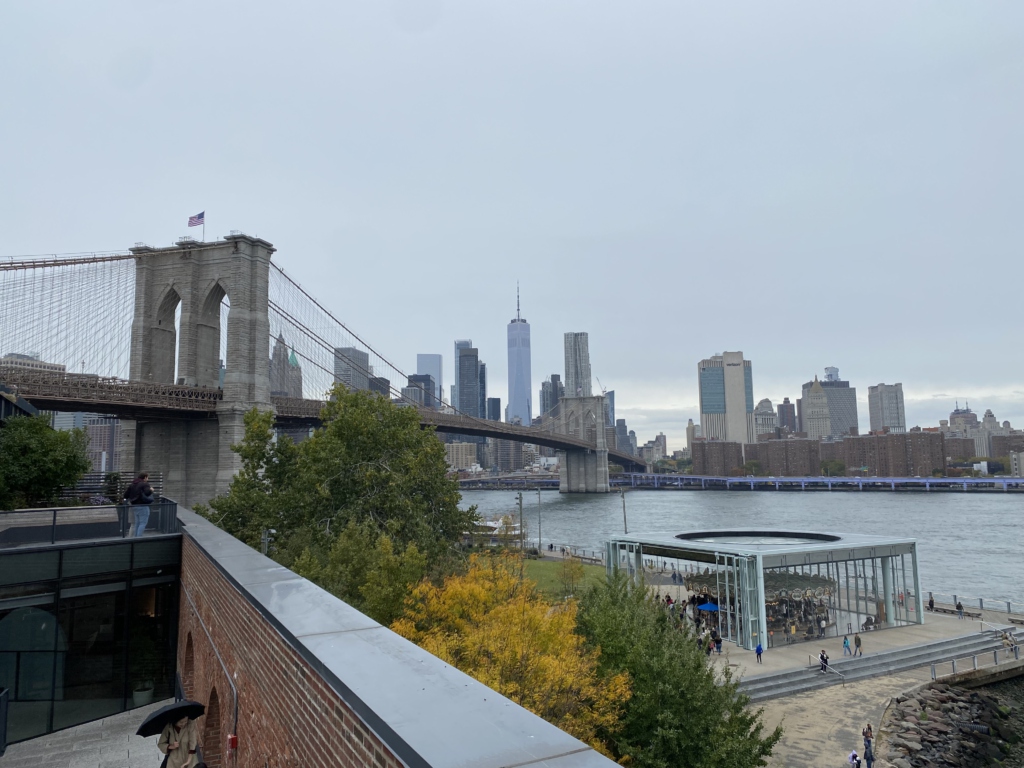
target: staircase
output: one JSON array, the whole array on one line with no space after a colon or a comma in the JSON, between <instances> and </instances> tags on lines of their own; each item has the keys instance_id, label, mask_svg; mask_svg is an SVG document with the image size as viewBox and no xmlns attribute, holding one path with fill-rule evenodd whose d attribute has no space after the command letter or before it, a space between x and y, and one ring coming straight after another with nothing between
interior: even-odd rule
<instances>
[{"instance_id":1,"label":"staircase","mask_svg":"<svg viewBox=\"0 0 1024 768\"><path fill-rule=\"evenodd\" d=\"M749 697L752 703L847 682L886 675L944 661L988 653L1001 647L1001 631L989 630L977 634L853 658L848 656L831 660L831 668L842 675L831 672L822 675L817 665L783 672L744 678L738 688Z\"/></svg>"}]
</instances>

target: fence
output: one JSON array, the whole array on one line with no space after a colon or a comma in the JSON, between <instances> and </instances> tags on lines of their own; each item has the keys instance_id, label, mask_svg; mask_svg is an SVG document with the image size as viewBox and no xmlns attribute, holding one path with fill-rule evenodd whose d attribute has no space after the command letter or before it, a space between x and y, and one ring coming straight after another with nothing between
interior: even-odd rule
<instances>
[{"instance_id":1,"label":"fence","mask_svg":"<svg viewBox=\"0 0 1024 768\"><path fill-rule=\"evenodd\" d=\"M993 598L995 599L954 594L930 593L937 606L953 610L958 601L964 606L965 610L974 611L984 610L1005 613L1009 615L1014 614L1024 618L1024 601L1014 601L1003 598Z\"/></svg>"},{"instance_id":2,"label":"fence","mask_svg":"<svg viewBox=\"0 0 1024 768\"><path fill-rule=\"evenodd\" d=\"M161 499L148 506L106 505L83 507L58 507L0 512L0 549L86 540L124 538L134 535L138 512L148 510L149 517L143 532L153 534L169 534L178 532L176 501Z\"/></svg>"},{"instance_id":3,"label":"fence","mask_svg":"<svg viewBox=\"0 0 1024 768\"><path fill-rule=\"evenodd\" d=\"M968 671L988 668L1020 659L1020 646L1015 644L1009 647L998 648L991 651L958 658L947 661L934 663L930 667L932 680L940 680L945 677Z\"/></svg>"}]
</instances>

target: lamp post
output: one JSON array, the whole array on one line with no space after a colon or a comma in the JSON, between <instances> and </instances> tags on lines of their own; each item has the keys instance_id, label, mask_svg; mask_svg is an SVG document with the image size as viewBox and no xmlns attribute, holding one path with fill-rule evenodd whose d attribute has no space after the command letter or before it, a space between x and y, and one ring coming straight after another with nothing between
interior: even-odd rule
<instances>
[{"instance_id":1,"label":"lamp post","mask_svg":"<svg viewBox=\"0 0 1024 768\"><path fill-rule=\"evenodd\" d=\"M542 545L541 526L542 522L541 515L541 491L540 487L537 488L538 498L538 553L541 553L542 549Z\"/></svg>"},{"instance_id":2,"label":"lamp post","mask_svg":"<svg viewBox=\"0 0 1024 768\"><path fill-rule=\"evenodd\" d=\"M620 495L622 499L623 516L624 528L624 533L628 535L628 528L626 512L626 505L624 489L620 487Z\"/></svg>"}]
</instances>

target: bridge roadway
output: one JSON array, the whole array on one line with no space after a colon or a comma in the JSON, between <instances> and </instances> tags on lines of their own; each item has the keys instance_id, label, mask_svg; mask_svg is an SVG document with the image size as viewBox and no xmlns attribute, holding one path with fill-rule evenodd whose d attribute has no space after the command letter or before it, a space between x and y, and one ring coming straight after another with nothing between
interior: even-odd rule
<instances>
[{"instance_id":1,"label":"bridge roadway","mask_svg":"<svg viewBox=\"0 0 1024 768\"><path fill-rule=\"evenodd\" d=\"M965 478L943 477L835 477L817 476L795 477L739 477L634 473L615 474L610 479L613 487L655 488L697 490L820 491L933 491L979 491L1024 492L1024 478L1006 477L983 477Z\"/></svg>"},{"instance_id":2,"label":"bridge roadway","mask_svg":"<svg viewBox=\"0 0 1024 768\"><path fill-rule=\"evenodd\" d=\"M97 412L140 421L174 421L188 419L216 418L218 402L223 398L221 389L182 386L98 377L93 375L50 372L0 365L0 382L17 389L18 393L40 410ZM419 413L422 426L432 426L439 432L503 439L545 446L560 450L595 450L594 444L577 437L534 428L421 409ZM297 398L271 397L278 423L318 425L324 401ZM616 450L608 450L609 459L627 469L646 469L646 465L630 455Z\"/></svg>"}]
</instances>

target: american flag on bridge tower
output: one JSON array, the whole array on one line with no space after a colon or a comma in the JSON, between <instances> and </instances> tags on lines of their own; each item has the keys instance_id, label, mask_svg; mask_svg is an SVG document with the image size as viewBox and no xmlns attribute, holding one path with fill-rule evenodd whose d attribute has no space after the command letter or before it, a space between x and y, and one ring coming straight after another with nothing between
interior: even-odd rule
<instances>
[{"instance_id":1,"label":"american flag on bridge tower","mask_svg":"<svg viewBox=\"0 0 1024 768\"><path fill-rule=\"evenodd\" d=\"M188 227L204 225L205 211L194 216L190 216L188 220Z\"/></svg>"}]
</instances>

